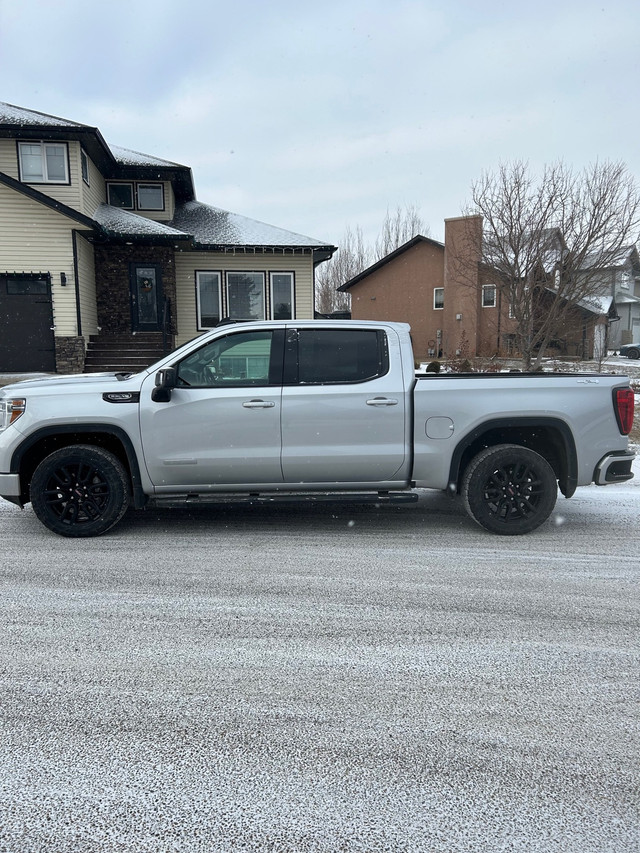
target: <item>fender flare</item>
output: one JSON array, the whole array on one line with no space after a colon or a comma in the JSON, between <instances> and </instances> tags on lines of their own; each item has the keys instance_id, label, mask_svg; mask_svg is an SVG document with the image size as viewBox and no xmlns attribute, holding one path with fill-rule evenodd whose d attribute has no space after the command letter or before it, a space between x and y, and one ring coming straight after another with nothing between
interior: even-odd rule
<instances>
[{"instance_id":1,"label":"fender flare","mask_svg":"<svg viewBox=\"0 0 640 853\"><path fill-rule=\"evenodd\" d=\"M123 445L130 473L134 506L141 509L147 503L148 497L143 490L139 464L133 443L127 432L122 428L115 425L106 425L102 423L82 422L75 424L64 424L41 428L28 435L25 439L13 452L10 465L10 473L20 474L24 455L41 440L59 435L66 435L88 433L115 437Z\"/></svg>"},{"instance_id":2,"label":"fender flare","mask_svg":"<svg viewBox=\"0 0 640 853\"><path fill-rule=\"evenodd\" d=\"M566 469L559 478L560 490L567 499L574 494L578 483L578 467L577 454L574 436L568 424L560 418L548 417L516 417L514 418L497 418L482 422L471 431L463 436L456 446L451 458L448 490L452 493L456 493L461 473L461 464L465 451L486 433L495 430L529 429L538 427L555 431L559 437Z\"/></svg>"}]
</instances>

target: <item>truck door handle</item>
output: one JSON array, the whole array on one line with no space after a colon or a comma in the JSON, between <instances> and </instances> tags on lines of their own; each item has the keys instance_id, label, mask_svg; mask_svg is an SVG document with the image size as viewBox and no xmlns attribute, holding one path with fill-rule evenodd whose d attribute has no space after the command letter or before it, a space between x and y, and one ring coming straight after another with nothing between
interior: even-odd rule
<instances>
[{"instance_id":1,"label":"truck door handle","mask_svg":"<svg viewBox=\"0 0 640 853\"><path fill-rule=\"evenodd\" d=\"M379 397L366 400L366 404L370 406L393 406L398 404L398 400L389 398Z\"/></svg>"},{"instance_id":2,"label":"truck door handle","mask_svg":"<svg viewBox=\"0 0 640 853\"><path fill-rule=\"evenodd\" d=\"M242 406L246 408L254 409L261 408L270 408L275 406L275 402L271 401L267 401L255 399L254 400L248 401L243 402Z\"/></svg>"}]
</instances>

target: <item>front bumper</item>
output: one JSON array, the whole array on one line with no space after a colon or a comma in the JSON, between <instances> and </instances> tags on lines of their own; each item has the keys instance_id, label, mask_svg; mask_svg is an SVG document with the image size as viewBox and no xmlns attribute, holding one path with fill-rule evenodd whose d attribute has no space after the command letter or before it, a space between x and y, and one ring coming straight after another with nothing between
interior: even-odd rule
<instances>
[{"instance_id":1,"label":"front bumper","mask_svg":"<svg viewBox=\"0 0 640 853\"><path fill-rule=\"evenodd\" d=\"M18 474L0 474L0 497L13 503L21 504L20 497L21 493L20 478Z\"/></svg>"},{"instance_id":2,"label":"front bumper","mask_svg":"<svg viewBox=\"0 0 640 853\"><path fill-rule=\"evenodd\" d=\"M634 475L631 469L633 461L636 455L634 451L623 451L615 453L607 454L598 464L595 469L593 478L595 483L602 486L626 481L632 479Z\"/></svg>"}]
</instances>

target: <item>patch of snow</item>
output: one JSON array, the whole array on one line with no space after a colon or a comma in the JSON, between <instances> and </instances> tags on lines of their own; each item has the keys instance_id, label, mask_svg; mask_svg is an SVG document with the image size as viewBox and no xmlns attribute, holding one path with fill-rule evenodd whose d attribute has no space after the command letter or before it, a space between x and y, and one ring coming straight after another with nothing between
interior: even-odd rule
<instances>
[{"instance_id":1,"label":"patch of snow","mask_svg":"<svg viewBox=\"0 0 640 853\"><path fill-rule=\"evenodd\" d=\"M139 166L149 166L168 167L189 168L180 164L128 149L109 144L109 148L117 162L122 165Z\"/></svg>"},{"instance_id":2,"label":"patch of snow","mask_svg":"<svg viewBox=\"0 0 640 853\"><path fill-rule=\"evenodd\" d=\"M93 217L96 222L109 231L124 235L151 235L183 238L189 236L182 232L161 223L120 208L115 207L102 203L95 212Z\"/></svg>"},{"instance_id":3,"label":"patch of snow","mask_svg":"<svg viewBox=\"0 0 640 853\"><path fill-rule=\"evenodd\" d=\"M197 242L202 244L232 246L309 247L326 247L328 243L273 226L196 201L191 201L177 207L171 225L194 236Z\"/></svg>"},{"instance_id":4,"label":"patch of snow","mask_svg":"<svg viewBox=\"0 0 640 853\"><path fill-rule=\"evenodd\" d=\"M0 124L23 126L27 125L34 126L66 127L85 128L89 126L80 123L71 121L58 117L27 109L3 102L0 102Z\"/></svg>"}]
</instances>

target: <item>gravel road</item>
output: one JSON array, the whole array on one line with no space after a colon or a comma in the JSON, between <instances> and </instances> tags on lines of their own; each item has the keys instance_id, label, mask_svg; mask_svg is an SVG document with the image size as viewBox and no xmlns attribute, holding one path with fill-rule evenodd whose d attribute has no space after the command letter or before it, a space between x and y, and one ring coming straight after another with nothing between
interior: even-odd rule
<instances>
[{"instance_id":1,"label":"gravel road","mask_svg":"<svg viewBox=\"0 0 640 853\"><path fill-rule=\"evenodd\" d=\"M580 853L640 851L640 523L640 487L583 488L570 502L560 500L552 521L527 538L505 539L488 535L466 518L461 507L439 493L424 493L418 504L404 507L306 506L147 511L127 516L111 535L77 542L55 537L39 525L31 511L0 505L1 621L0 851L11 853L151 853L208 851L426 851L574 851Z\"/></svg>"}]
</instances>

